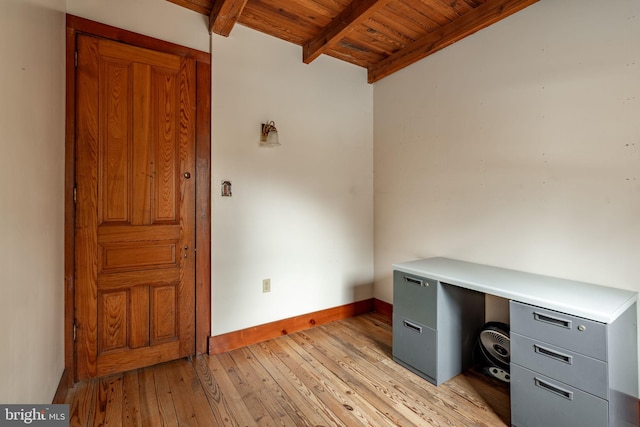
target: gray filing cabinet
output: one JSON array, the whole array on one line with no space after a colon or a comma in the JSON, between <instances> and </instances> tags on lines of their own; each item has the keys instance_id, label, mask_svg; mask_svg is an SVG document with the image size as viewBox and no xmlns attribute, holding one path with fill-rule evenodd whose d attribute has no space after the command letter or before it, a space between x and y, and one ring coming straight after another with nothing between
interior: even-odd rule
<instances>
[{"instance_id":1,"label":"gray filing cabinet","mask_svg":"<svg viewBox=\"0 0 640 427\"><path fill-rule=\"evenodd\" d=\"M431 382L438 385L470 367L472 351L477 336L484 322L484 294L474 291L445 284L435 280L399 271L394 271L393 338L393 358L397 362Z\"/></svg>"},{"instance_id":2,"label":"gray filing cabinet","mask_svg":"<svg viewBox=\"0 0 640 427\"><path fill-rule=\"evenodd\" d=\"M511 409L512 425L518 427L551 426L575 427L636 426L638 422L636 393L637 387L637 358L636 303L629 307L611 324L601 323L532 305L510 301L511 343Z\"/></svg>"}]
</instances>

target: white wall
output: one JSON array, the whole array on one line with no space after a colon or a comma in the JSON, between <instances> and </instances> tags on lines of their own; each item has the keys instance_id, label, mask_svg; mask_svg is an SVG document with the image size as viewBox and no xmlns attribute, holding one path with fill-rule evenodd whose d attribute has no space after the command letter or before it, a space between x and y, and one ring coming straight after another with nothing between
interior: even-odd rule
<instances>
[{"instance_id":1,"label":"white wall","mask_svg":"<svg viewBox=\"0 0 640 427\"><path fill-rule=\"evenodd\" d=\"M640 3L635 0L544 0L482 31L377 83L374 90L375 180L375 297L392 302L391 263L432 256L448 257L640 291L640 119Z\"/></svg>"},{"instance_id":2,"label":"white wall","mask_svg":"<svg viewBox=\"0 0 640 427\"><path fill-rule=\"evenodd\" d=\"M210 40L207 28L208 17L164 0L66 0L68 13L74 15L148 36L206 52L210 50Z\"/></svg>"},{"instance_id":3,"label":"white wall","mask_svg":"<svg viewBox=\"0 0 640 427\"><path fill-rule=\"evenodd\" d=\"M309 65L302 64L301 48L237 25L229 38L214 36L212 47L213 56L212 211L212 331L215 335L372 297L373 269L373 122L373 87L367 84L365 70L328 57L321 57ZM274 148L258 147L260 123L275 120L282 145ZM221 180L232 180L233 196L229 198L220 196ZM271 278L272 293L262 294L262 281Z\"/></svg>"},{"instance_id":4,"label":"white wall","mask_svg":"<svg viewBox=\"0 0 640 427\"><path fill-rule=\"evenodd\" d=\"M51 403L64 367L64 341L63 336L64 302L63 238L64 226L63 194L64 180L64 0L3 0L0 4L0 53L2 57L0 68L0 186L0 240L4 249L0 262L0 344L0 403Z\"/></svg>"}]
</instances>

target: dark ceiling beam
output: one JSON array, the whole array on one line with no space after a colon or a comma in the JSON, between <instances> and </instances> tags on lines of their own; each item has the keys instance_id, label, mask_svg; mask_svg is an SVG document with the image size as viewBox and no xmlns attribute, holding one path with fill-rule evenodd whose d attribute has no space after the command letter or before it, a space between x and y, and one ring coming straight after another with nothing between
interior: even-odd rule
<instances>
[{"instance_id":1,"label":"dark ceiling beam","mask_svg":"<svg viewBox=\"0 0 640 427\"><path fill-rule=\"evenodd\" d=\"M193 10L204 15L209 15L210 11L210 8L204 5L198 4L196 4L188 0L166 0L169 2L173 3L191 10Z\"/></svg>"},{"instance_id":2,"label":"dark ceiling beam","mask_svg":"<svg viewBox=\"0 0 640 427\"><path fill-rule=\"evenodd\" d=\"M213 4L209 19L209 31L226 37L230 34L235 24L238 20L248 0L216 0Z\"/></svg>"},{"instance_id":3,"label":"dark ceiling beam","mask_svg":"<svg viewBox=\"0 0 640 427\"><path fill-rule=\"evenodd\" d=\"M370 18L371 16L385 6L391 0L354 0L351 4L344 9L330 24L323 28L317 36L303 46L303 62L308 64L345 37L359 24Z\"/></svg>"},{"instance_id":4,"label":"dark ceiling beam","mask_svg":"<svg viewBox=\"0 0 640 427\"><path fill-rule=\"evenodd\" d=\"M488 1L441 28L420 38L376 64L368 68L368 83L373 83L466 37L535 3L540 0L488 0Z\"/></svg>"}]
</instances>

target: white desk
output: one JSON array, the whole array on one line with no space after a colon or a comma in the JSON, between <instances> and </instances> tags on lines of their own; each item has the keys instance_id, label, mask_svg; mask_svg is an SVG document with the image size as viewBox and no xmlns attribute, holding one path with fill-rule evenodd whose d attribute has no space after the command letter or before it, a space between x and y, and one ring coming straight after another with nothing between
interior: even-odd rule
<instances>
[{"instance_id":1,"label":"white desk","mask_svg":"<svg viewBox=\"0 0 640 427\"><path fill-rule=\"evenodd\" d=\"M561 279L444 258L430 258L406 262L393 265L394 270L403 271L483 293L538 306L605 323L611 323L637 300L637 293L632 291Z\"/></svg>"},{"instance_id":2,"label":"white desk","mask_svg":"<svg viewBox=\"0 0 640 427\"><path fill-rule=\"evenodd\" d=\"M512 425L519 427L555 426L570 427L637 427L638 421L637 292L443 258L430 258L394 264L393 358L399 363L437 385L469 367L470 335L478 333L484 318L484 294L510 299L511 347L511 391Z\"/></svg>"}]
</instances>

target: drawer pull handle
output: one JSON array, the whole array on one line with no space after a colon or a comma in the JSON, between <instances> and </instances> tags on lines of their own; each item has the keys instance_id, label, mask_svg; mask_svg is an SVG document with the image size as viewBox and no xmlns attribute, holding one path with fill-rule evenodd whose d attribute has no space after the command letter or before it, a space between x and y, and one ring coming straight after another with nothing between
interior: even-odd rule
<instances>
[{"instance_id":1,"label":"drawer pull handle","mask_svg":"<svg viewBox=\"0 0 640 427\"><path fill-rule=\"evenodd\" d=\"M416 332L421 333L422 333L422 327L414 324L405 320L404 319L403 324L404 326Z\"/></svg>"},{"instance_id":2,"label":"drawer pull handle","mask_svg":"<svg viewBox=\"0 0 640 427\"><path fill-rule=\"evenodd\" d=\"M572 356L566 355L535 344L534 345L534 352L551 358L567 364L572 365Z\"/></svg>"},{"instance_id":3,"label":"drawer pull handle","mask_svg":"<svg viewBox=\"0 0 640 427\"><path fill-rule=\"evenodd\" d=\"M536 312L533 313L535 320L564 328L571 329L571 321Z\"/></svg>"},{"instance_id":4,"label":"drawer pull handle","mask_svg":"<svg viewBox=\"0 0 640 427\"><path fill-rule=\"evenodd\" d=\"M573 392L566 390L551 384L536 377L534 379L535 385L543 389L569 400L573 400Z\"/></svg>"},{"instance_id":5,"label":"drawer pull handle","mask_svg":"<svg viewBox=\"0 0 640 427\"><path fill-rule=\"evenodd\" d=\"M428 286L428 283L425 284L425 281L419 279L406 276L404 276L404 281L408 283L413 285L422 287L424 286Z\"/></svg>"}]
</instances>

